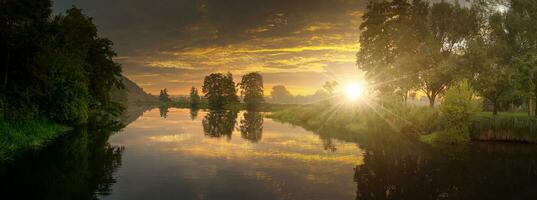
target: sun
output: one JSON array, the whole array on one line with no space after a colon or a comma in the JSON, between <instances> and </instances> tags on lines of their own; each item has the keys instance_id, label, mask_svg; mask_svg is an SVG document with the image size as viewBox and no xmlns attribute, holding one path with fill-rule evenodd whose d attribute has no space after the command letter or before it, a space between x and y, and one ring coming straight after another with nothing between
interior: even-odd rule
<instances>
[{"instance_id":1,"label":"sun","mask_svg":"<svg viewBox=\"0 0 537 200\"><path fill-rule=\"evenodd\" d=\"M363 84L357 83L348 83L344 85L344 94L348 101L356 101L363 97L365 93L365 87Z\"/></svg>"}]
</instances>

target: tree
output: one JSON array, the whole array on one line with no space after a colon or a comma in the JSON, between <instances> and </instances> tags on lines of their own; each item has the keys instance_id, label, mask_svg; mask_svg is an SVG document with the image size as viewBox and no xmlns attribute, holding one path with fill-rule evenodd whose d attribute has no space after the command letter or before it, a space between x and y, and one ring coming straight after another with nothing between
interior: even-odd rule
<instances>
[{"instance_id":1,"label":"tree","mask_svg":"<svg viewBox=\"0 0 537 200\"><path fill-rule=\"evenodd\" d=\"M37 102L43 102L47 94L48 78L44 72L48 71L45 66L37 62L36 58L43 48L49 39L48 34L48 20L50 16L52 4L50 0L8 0L0 2L0 36L0 62L2 66L0 80L0 101L2 101L4 117L7 119L17 120L23 118L31 118L39 114L39 107Z\"/></svg>"},{"instance_id":2,"label":"tree","mask_svg":"<svg viewBox=\"0 0 537 200\"><path fill-rule=\"evenodd\" d=\"M214 73L205 77L203 86L202 90L206 97L208 101L210 107L218 109L223 108L226 104L238 103L238 96L236 95L236 91L235 84L232 77L231 72L226 75L219 73Z\"/></svg>"},{"instance_id":3,"label":"tree","mask_svg":"<svg viewBox=\"0 0 537 200\"><path fill-rule=\"evenodd\" d=\"M357 55L359 68L366 72L366 77L376 89L382 93L389 94L396 93L406 98L410 90L422 90L430 100L430 105L434 106L436 99L449 85L461 73L457 60L464 45L462 45L466 38L474 33L477 29L475 14L471 9L464 8L459 5L445 2L436 3L431 5L427 1L415 0L410 3L406 0L396 0L392 1L369 1L367 10L363 17L364 22L360 26L362 33L360 37L361 48Z\"/></svg>"},{"instance_id":4,"label":"tree","mask_svg":"<svg viewBox=\"0 0 537 200\"><path fill-rule=\"evenodd\" d=\"M263 80L262 75L256 72L252 72L243 76L241 81L239 84L239 86L241 90L241 94L244 98L244 101L247 105L247 107L252 108L259 106L260 104L264 102L264 97Z\"/></svg>"},{"instance_id":5,"label":"tree","mask_svg":"<svg viewBox=\"0 0 537 200\"><path fill-rule=\"evenodd\" d=\"M472 84L478 93L492 103L493 109L493 114L497 115L500 100L511 94L509 93L514 87L516 69L511 64L511 58L513 53L506 30L506 19L504 15L500 13L496 13L491 15L483 26L483 30L481 34L469 42L466 56L466 65L471 67L474 71Z\"/></svg>"},{"instance_id":6,"label":"tree","mask_svg":"<svg viewBox=\"0 0 537 200\"><path fill-rule=\"evenodd\" d=\"M116 104L111 104L110 92L112 88L123 89L124 87L121 81L121 66L113 61L116 54L112 47L112 42L108 39L99 37L97 33L97 28L90 17L84 15L81 9L74 7L67 10L65 15L56 16L52 24L56 36L55 40L61 45L63 49L68 50L69 56L84 64L82 66L86 74L88 83L89 105L93 110L97 110L108 109Z\"/></svg>"},{"instance_id":7,"label":"tree","mask_svg":"<svg viewBox=\"0 0 537 200\"><path fill-rule=\"evenodd\" d=\"M0 102L5 116L10 119L15 120L23 118L28 119L39 117L44 117L56 122L72 125L86 122L90 110L100 111L95 113L115 114L119 107L110 100L109 94L112 87L122 87L120 79L121 67L111 59L115 56L110 41L98 36L96 27L89 17L85 16L80 9L74 8L69 9L64 15L60 15L51 20L51 2L47 0L30 1L26 0L7 0L1 2L0 11L0 47L0 63L6 66L2 69L0 80Z\"/></svg>"},{"instance_id":8,"label":"tree","mask_svg":"<svg viewBox=\"0 0 537 200\"><path fill-rule=\"evenodd\" d=\"M505 27L510 39L510 43L516 53L513 57L513 64L518 69L517 78L516 77L519 86L518 89L523 92L528 99L528 114L533 117L537 111L537 106L534 105L537 98L537 4L532 0L511 0L508 5L509 7L506 14L506 25Z\"/></svg>"},{"instance_id":9,"label":"tree","mask_svg":"<svg viewBox=\"0 0 537 200\"><path fill-rule=\"evenodd\" d=\"M162 102L166 103L171 101L171 98L170 100L169 95L166 88L164 88L164 89L160 91L159 100Z\"/></svg>"},{"instance_id":10,"label":"tree","mask_svg":"<svg viewBox=\"0 0 537 200\"><path fill-rule=\"evenodd\" d=\"M286 88L285 86L281 85L275 85L277 86L273 86L271 93L272 100L276 103L292 103L294 97L293 96Z\"/></svg>"},{"instance_id":11,"label":"tree","mask_svg":"<svg viewBox=\"0 0 537 200\"><path fill-rule=\"evenodd\" d=\"M196 108L199 106L200 100L200 96L199 96L197 88L193 87L192 86L190 93L190 101L191 107Z\"/></svg>"}]
</instances>

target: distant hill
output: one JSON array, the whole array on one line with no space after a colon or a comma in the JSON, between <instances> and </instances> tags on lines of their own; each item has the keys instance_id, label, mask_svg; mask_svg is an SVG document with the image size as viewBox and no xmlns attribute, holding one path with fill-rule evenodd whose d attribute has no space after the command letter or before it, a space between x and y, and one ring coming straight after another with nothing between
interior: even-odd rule
<instances>
[{"instance_id":1,"label":"distant hill","mask_svg":"<svg viewBox=\"0 0 537 200\"><path fill-rule=\"evenodd\" d=\"M111 97L113 101L124 103L147 102L156 102L158 101L157 97L151 95L147 93L135 83L123 75L121 78L125 88L120 90L116 88L113 88L111 92Z\"/></svg>"}]
</instances>

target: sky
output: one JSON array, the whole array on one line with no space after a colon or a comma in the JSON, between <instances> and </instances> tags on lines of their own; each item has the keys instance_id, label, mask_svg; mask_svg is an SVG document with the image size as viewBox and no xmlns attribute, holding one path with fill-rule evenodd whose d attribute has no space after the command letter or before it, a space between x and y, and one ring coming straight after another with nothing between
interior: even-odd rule
<instances>
[{"instance_id":1,"label":"sky","mask_svg":"<svg viewBox=\"0 0 537 200\"><path fill-rule=\"evenodd\" d=\"M356 67L356 53L359 49L359 27L365 6L367 0L157 0L54 0L54 12L59 13L74 5L82 9L85 14L91 16L98 27L100 35L111 39L118 54L116 61L123 65L123 74L135 82L147 92L158 94L160 89L167 88L171 95L186 95L192 86L201 87L204 76L216 72L232 72L237 83L241 76L250 72L260 72L264 78L265 93L269 95L271 86L283 84L294 94L310 95L322 87L325 81L336 80L361 80L362 74Z\"/></svg>"}]
</instances>

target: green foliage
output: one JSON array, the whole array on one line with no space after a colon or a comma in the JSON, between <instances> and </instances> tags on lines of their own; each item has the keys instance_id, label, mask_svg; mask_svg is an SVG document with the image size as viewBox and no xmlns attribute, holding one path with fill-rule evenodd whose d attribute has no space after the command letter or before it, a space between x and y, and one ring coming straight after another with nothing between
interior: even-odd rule
<instances>
[{"instance_id":1,"label":"green foliage","mask_svg":"<svg viewBox=\"0 0 537 200\"><path fill-rule=\"evenodd\" d=\"M0 121L0 133L2 133L2 137L0 137L0 161L4 161L12 159L17 155L29 150L36 150L40 148L67 132L70 129L44 120L34 120L32 121L23 123L19 123Z\"/></svg>"},{"instance_id":2,"label":"green foliage","mask_svg":"<svg viewBox=\"0 0 537 200\"><path fill-rule=\"evenodd\" d=\"M400 131L404 133L417 134L424 135L433 133L435 131L443 129L445 125L443 121L440 116L440 112L438 108L427 107L421 106L405 106L404 110L405 110L401 116L405 121Z\"/></svg>"},{"instance_id":3,"label":"green foliage","mask_svg":"<svg viewBox=\"0 0 537 200\"><path fill-rule=\"evenodd\" d=\"M478 30L475 14L471 9L443 1L431 5L426 1L419 0L415 1L397 0L399 1L369 1L360 29L362 30L360 37L361 48L357 55L360 69L366 72L366 77L381 93L405 96L412 90L421 90L425 92L430 101L430 105L434 106L436 98L447 88L452 81L463 75L458 71L463 71L456 61L460 56L459 52L464 46L458 45Z\"/></svg>"},{"instance_id":4,"label":"green foliage","mask_svg":"<svg viewBox=\"0 0 537 200\"><path fill-rule=\"evenodd\" d=\"M224 107L225 105L230 104L238 103L239 101L236 92L235 84L231 72L226 75L219 73L214 73L205 77L203 86L202 90L206 97L208 101L209 106L212 108L220 109Z\"/></svg>"},{"instance_id":5,"label":"green foliage","mask_svg":"<svg viewBox=\"0 0 537 200\"><path fill-rule=\"evenodd\" d=\"M41 102L42 112L49 119L64 124L79 124L87 121L89 112L88 91L88 82L83 69L80 63L55 48L51 47L45 51L38 59L44 61L40 62L48 65L50 81L49 92L45 101Z\"/></svg>"},{"instance_id":6,"label":"green foliage","mask_svg":"<svg viewBox=\"0 0 537 200\"><path fill-rule=\"evenodd\" d=\"M246 106L252 108L259 107L264 101L264 96L263 79L261 75L257 72L253 72L247 74L243 76L241 81L239 84L239 86L241 90L241 94L244 98L244 102L248 105Z\"/></svg>"},{"instance_id":7,"label":"green foliage","mask_svg":"<svg viewBox=\"0 0 537 200\"><path fill-rule=\"evenodd\" d=\"M509 141L526 142L537 143L537 120L529 117L527 113L499 113L496 115L492 115L492 113L479 113L472 119L471 134L472 138L476 140L493 141Z\"/></svg>"},{"instance_id":8,"label":"green foliage","mask_svg":"<svg viewBox=\"0 0 537 200\"><path fill-rule=\"evenodd\" d=\"M47 0L31 1L24 0L18 1L10 1L1 2L0 23L3 31L0 35L0 40L2 44L0 48L1 53L0 62L6 65L2 69L0 93L3 104L2 109L6 119L15 121L20 120L29 120L44 117L56 122L69 125L74 125L87 122L89 112L106 112L119 110L119 104L112 103L109 95L112 87L122 87L120 80L121 67L111 59L116 55L111 47L112 43L108 40L98 36L96 27L89 17L85 16L80 9L72 8L66 11L65 15L56 16L51 21L51 2Z\"/></svg>"},{"instance_id":9,"label":"green foliage","mask_svg":"<svg viewBox=\"0 0 537 200\"><path fill-rule=\"evenodd\" d=\"M505 31L506 23L505 15L496 13L487 18L488 23L484 24L482 28L485 33L478 35L470 40L466 53L465 58L466 65L474 71L474 75L472 80L472 84L476 91L483 97L489 100L493 106L493 113L497 114L500 101L508 96L513 96L512 91L514 88L514 76L517 69L511 66L511 59L513 52L510 46L508 35Z\"/></svg>"},{"instance_id":10,"label":"green foliage","mask_svg":"<svg viewBox=\"0 0 537 200\"><path fill-rule=\"evenodd\" d=\"M100 38L97 33L97 27L93 23L90 17L84 15L80 9L76 8L71 8L66 11L66 15L60 15L56 17L52 23L52 27L54 27L55 40L64 51L68 53L69 58L75 60L82 69L72 73L79 73L84 72L85 79L79 79L87 81L87 91L89 102L89 107L93 110L99 110L103 111L108 107L117 105L111 103L110 91L114 87L119 89L124 87L121 81L121 66L113 61L113 57L117 55L112 48L112 42L105 38Z\"/></svg>"},{"instance_id":11,"label":"green foliage","mask_svg":"<svg viewBox=\"0 0 537 200\"><path fill-rule=\"evenodd\" d=\"M468 81L460 81L460 82L448 89L445 95L442 103L440 107L442 118L445 124L444 129L432 136L435 136L434 140L437 142L450 143L462 143L470 141L470 129L472 116L477 110L477 106L473 98L474 91Z\"/></svg>"}]
</instances>

